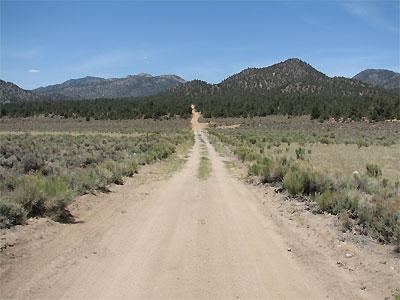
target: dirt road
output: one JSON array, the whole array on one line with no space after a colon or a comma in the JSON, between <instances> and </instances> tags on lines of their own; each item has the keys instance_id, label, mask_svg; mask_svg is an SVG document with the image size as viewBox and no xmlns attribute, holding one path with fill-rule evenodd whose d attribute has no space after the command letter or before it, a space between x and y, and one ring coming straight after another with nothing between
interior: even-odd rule
<instances>
[{"instance_id":1,"label":"dirt road","mask_svg":"<svg viewBox=\"0 0 400 300\"><path fill-rule=\"evenodd\" d=\"M284 299L368 298L364 291L353 291L351 286L346 284L346 278L340 278L344 283L327 289L336 280L330 275L317 279L322 273L316 269L308 269L298 263L285 242L280 228L257 208L258 194L229 174L221 158L210 144L204 132L196 130L195 145L183 169L168 180L149 183L139 186L132 183L119 188L117 192L102 195L98 204L81 218L82 223L63 225L51 239L42 243L39 248L7 265L1 274L1 299L135 299L154 298L183 299L262 298ZM206 143L213 172L207 180L197 179L197 173L201 154L200 135Z\"/></svg>"}]
</instances>

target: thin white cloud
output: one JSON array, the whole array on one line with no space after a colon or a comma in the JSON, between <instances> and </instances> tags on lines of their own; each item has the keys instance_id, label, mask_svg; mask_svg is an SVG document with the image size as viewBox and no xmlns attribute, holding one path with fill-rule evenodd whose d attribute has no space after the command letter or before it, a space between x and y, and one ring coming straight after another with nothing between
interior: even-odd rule
<instances>
[{"instance_id":1,"label":"thin white cloud","mask_svg":"<svg viewBox=\"0 0 400 300\"><path fill-rule=\"evenodd\" d=\"M394 32L399 34L400 30L398 25L392 23L386 18L382 14L376 5L372 2L361 1L359 2L354 1L342 3L343 8L349 13L362 19L371 25L378 28L385 30Z\"/></svg>"},{"instance_id":2,"label":"thin white cloud","mask_svg":"<svg viewBox=\"0 0 400 300\"><path fill-rule=\"evenodd\" d=\"M307 17L302 17L301 20L306 23L314 27L329 31L332 31L332 28L327 26L322 23L322 21L317 20L311 17L305 16Z\"/></svg>"},{"instance_id":3,"label":"thin white cloud","mask_svg":"<svg viewBox=\"0 0 400 300\"><path fill-rule=\"evenodd\" d=\"M12 51L7 51L7 55L8 55L22 59L26 60L30 60L39 57L44 52L39 48L33 48L29 49Z\"/></svg>"},{"instance_id":4,"label":"thin white cloud","mask_svg":"<svg viewBox=\"0 0 400 300\"><path fill-rule=\"evenodd\" d=\"M148 56L143 54L138 51L134 52L135 51L114 51L112 52L104 53L93 56L89 58L81 64L73 66L72 68L74 71L85 72L83 73L101 71L105 69L114 67L119 66L123 66L148 59Z\"/></svg>"},{"instance_id":5,"label":"thin white cloud","mask_svg":"<svg viewBox=\"0 0 400 300\"><path fill-rule=\"evenodd\" d=\"M93 56L83 63L79 65L74 67L75 70L82 71L86 72L109 67L121 64L121 63L129 61L133 59L133 55L131 53L119 52L112 52Z\"/></svg>"},{"instance_id":6,"label":"thin white cloud","mask_svg":"<svg viewBox=\"0 0 400 300\"><path fill-rule=\"evenodd\" d=\"M39 73L40 71L35 69L31 69L27 71L30 73Z\"/></svg>"}]
</instances>

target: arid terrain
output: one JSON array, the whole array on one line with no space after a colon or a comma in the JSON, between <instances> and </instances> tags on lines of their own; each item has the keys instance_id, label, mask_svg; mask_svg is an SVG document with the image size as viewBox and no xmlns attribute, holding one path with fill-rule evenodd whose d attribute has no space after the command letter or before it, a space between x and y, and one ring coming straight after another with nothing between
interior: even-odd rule
<instances>
[{"instance_id":1,"label":"arid terrain","mask_svg":"<svg viewBox=\"0 0 400 300\"><path fill-rule=\"evenodd\" d=\"M198 123L199 114L193 108L194 116L192 122L195 138L194 147L188 151L179 151L168 159L143 167L139 173L126 180L124 185L112 185L109 193L95 193L81 196L69 207L76 220L71 224L62 224L43 218L28 220L28 224L1 230L0 235L1 250L1 299L182 299L326 299L391 299L400 289L400 261L392 246L379 244L366 237L341 232L336 225L337 217L329 214L312 214L307 208L308 203L295 201L274 187L254 186L241 179L247 172L229 150L221 156L210 143L209 136L203 129L206 125ZM202 155L206 156L211 166L210 175L200 179L198 173Z\"/></svg>"}]
</instances>

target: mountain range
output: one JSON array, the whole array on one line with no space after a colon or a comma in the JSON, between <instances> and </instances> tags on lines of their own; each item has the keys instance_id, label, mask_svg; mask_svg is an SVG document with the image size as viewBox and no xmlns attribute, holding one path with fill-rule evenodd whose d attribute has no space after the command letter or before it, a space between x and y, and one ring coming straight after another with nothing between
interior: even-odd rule
<instances>
[{"instance_id":1,"label":"mountain range","mask_svg":"<svg viewBox=\"0 0 400 300\"><path fill-rule=\"evenodd\" d=\"M136 75L129 75L123 78L110 78L108 79L88 76L83 78L69 80L63 83L39 88L32 90L24 90L13 83L0 80L0 102L6 102L32 101L45 100L78 100L85 99L108 98L143 97L159 93L167 89L175 87L187 82L179 76L173 75L168 75L154 76L144 73Z\"/></svg>"},{"instance_id":2,"label":"mountain range","mask_svg":"<svg viewBox=\"0 0 400 300\"><path fill-rule=\"evenodd\" d=\"M88 76L84 78L69 80L61 84L52 85L38 88L32 91L36 94L47 96L58 94L74 99L85 99L108 98L144 97L155 94L165 90L185 83L186 81L180 77L175 75L168 75L154 76L144 73L136 75L129 75L124 78L111 78L107 79L96 77L92 77Z\"/></svg>"},{"instance_id":3,"label":"mountain range","mask_svg":"<svg viewBox=\"0 0 400 300\"><path fill-rule=\"evenodd\" d=\"M392 88L400 88L400 74L389 70L377 69L368 69L359 73L352 78L372 85L381 87L389 89Z\"/></svg>"},{"instance_id":4,"label":"mountain range","mask_svg":"<svg viewBox=\"0 0 400 300\"><path fill-rule=\"evenodd\" d=\"M195 104L202 112L204 117L244 117L261 116L277 114L298 115L310 114L313 108L318 108L322 119L333 117L338 118L343 117L357 120L367 116L370 120L379 120L400 118L400 96L397 89L386 89L368 84L356 79L352 79L341 77L330 77L320 72L307 63L298 59L293 58L265 68L249 68L231 76L217 84L211 84L198 80L176 84L176 86L146 97L114 98L111 103L104 92L101 97L94 100L71 100L28 102L23 102L17 105L8 104L3 106L1 112L2 116L28 116L41 114L48 115L61 115L65 117L79 116L88 118L104 119L161 118L177 116L186 118L190 116L190 104ZM55 92L60 93L64 91L84 89L93 85L101 89L110 81L112 86L122 87L124 80L106 80L99 78L88 77L83 79L69 81L59 86L47 88L48 96ZM141 74L134 77L139 80L153 77L146 74ZM121 95L128 95L127 89Z\"/></svg>"},{"instance_id":5,"label":"mountain range","mask_svg":"<svg viewBox=\"0 0 400 300\"><path fill-rule=\"evenodd\" d=\"M389 88L400 87L400 74L386 70L366 70L358 74L351 79L342 77L328 77L303 61L293 58L265 68L249 68L231 76L217 84L209 84L203 81L195 80L188 82L176 75L168 75L154 76L143 73L136 75L129 75L123 78L104 78L87 76L79 79L72 79L60 84L41 87L30 91L22 89L12 83L0 81L0 102L7 102L49 100L77 100L102 98L106 99L144 97L160 94L163 97L185 96L189 98L232 95L232 91L237 95L247 97L249 93L258 95L285 94L310 94L331 96L372 95L379 93L379 88Z\"/></svg>"}]
</instances>

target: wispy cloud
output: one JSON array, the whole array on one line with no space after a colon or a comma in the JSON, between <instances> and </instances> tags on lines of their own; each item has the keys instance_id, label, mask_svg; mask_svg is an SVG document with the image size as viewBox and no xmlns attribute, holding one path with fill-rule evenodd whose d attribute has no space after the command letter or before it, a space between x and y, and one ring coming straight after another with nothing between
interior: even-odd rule
<instances>
[{"instance_id":1,"label":"wispy cloud","mask_svg":"<svg viewBox=\"0 0 400 300\"><path fill-rule=\"evenodd\" d=\"M74 66L71 68L75 71L86 72L98 71L113 67L125 66L128 64L136 63L142 61L150 59L148 55L144 55L144 51L111 51L113 52L102 53L88 58L80 64Z\"/></svg>"},{"instance_id":2,"label":"wispy cloud","mask_svg":"<svg viewBox=\"0 0 400 300\"><path fill-rule=\"evenodd\" d=\"M381 12L377 6L373 2L361 1L353 1L347 2L342 3L343 8L349 13L362 19L373 26L381 29L394 32L399 34L400 30L398 24L394 24L389 21Z\"/></svg>"},{"instance_id":3,"label":"wispy cloud","mask_svg":"<svg viewBox=\"0 0 400 300\"><path fill-rule=\"evenodd\" d=\"M116 51L97 55L91 57L83 63L73 67L74 70L87 72L99 69L102 69L131 61L136 57L132 53Z\"/></svg>"},{"instance_id":4,"label":"wispy cloud","mask_svg":"<svg viewBox=\"0 0 400 300\"><path fill-rule=\"evenodd\" d=\"M329 31L332 31L332 28L325 25L320 21L316 20L315 18L307 17L302 17L301 19L306 23L314 27Z\"/></svg>"},{"instance_id":5,"label":"wispy cloud","mask_svg":"<svg viewBox=\"0 0 400 300\"><path fill-rule=\"evenodd\" d=\"M39 70L35 69L31 69L26 72L33 73L39 73Z\"/></svg>"},{"instance_id":6,"label":"wispy cloud","mask_svg":"<svg viewBox=\"0 0 400 300\"><path fill-rule=\"evenodd\" d=\"M29 49L12 51L7 51L7 55L15 57L26 60L30 60L42 55L43 52L42 49L38 48L33 48Z\"/></svg>"}]
</instances>

